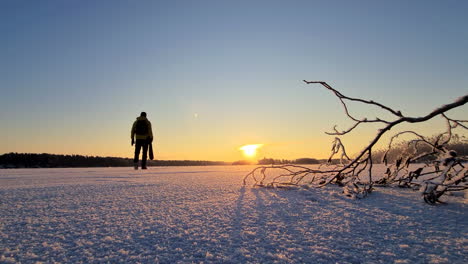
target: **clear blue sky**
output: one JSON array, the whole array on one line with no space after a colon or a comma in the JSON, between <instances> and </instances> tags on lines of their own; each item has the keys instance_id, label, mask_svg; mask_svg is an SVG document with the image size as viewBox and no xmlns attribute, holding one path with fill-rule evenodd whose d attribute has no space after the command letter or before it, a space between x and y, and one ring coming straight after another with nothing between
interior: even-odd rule
<instances>
[{"instance_id":1,"label":"clear blue sky","mask_svg":"<svg viewBox=\"0 0 468 264\"><path fill-rule=\"evenodd\" d=\"M234 160L242 158L237 148L245 144L265 143L262 155L272 157L296 158L303 157L326 157L331 139L322 133L337 124L344 128L348 125L337 99L321 87L302 84L302 79L326 81L346 95L376 100L401 110L408 115L421 115L468 92L468 1L72 1L21 1L5 0L0 2L0 99L1 139L0 152L39 152L96 155L131 156L130 126L140 111L146 111L153 124L156 136L157 159L191 159ZM357 152L376 133L374 127L350 137L351 152ZM468 110L466 106L451 113L453 117L468 119ZM439 132L444 128L432 125L423 129L428 134ZM379 112L374 109L355 109L373 117Z\"/></svg>"}]
</instances>

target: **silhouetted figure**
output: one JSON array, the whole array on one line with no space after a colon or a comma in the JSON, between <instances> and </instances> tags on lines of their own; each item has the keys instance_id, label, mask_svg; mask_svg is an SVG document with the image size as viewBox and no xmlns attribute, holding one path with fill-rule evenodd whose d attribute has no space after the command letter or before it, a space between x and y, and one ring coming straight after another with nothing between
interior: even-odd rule
<instances>
[{"instance_id":1,"label":"silhouetted figure","mask_svg":"<svg viewBox=\"0 0 468 264\"><path fill-rule=\"evenodd\" d=\"M135 143L134 163L134 167L137 171L140 151L143 147L142 161L141 166L142 169L147 169L146 165L147 159L148 148L149 144L153 142L153 136L152 129L150 121L146 117L146 113L142 112L135 122L133 124L131 131L131 136L132 142L131 140L132 147ZM135 140L136 137L136 142Z\"/></svg>"}]
</instances>

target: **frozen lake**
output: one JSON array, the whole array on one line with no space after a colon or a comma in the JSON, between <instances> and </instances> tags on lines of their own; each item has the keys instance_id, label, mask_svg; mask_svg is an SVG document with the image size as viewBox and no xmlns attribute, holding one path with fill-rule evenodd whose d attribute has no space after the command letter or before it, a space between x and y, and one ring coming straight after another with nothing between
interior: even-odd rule
<instances>
[{"instance_id":1,"label":"frozen lake","mask_svg":"<svg viewBox=\"0 0 468 264\"><path fill-rule=\"evenodd\" d=\"M0 170L0 263L68 262L79 263L129 263L133 262L152 263L385 263L468 263L468 215L466 199L457 202L449 197L447 205L431 206L424 203L419 193L406 189L380 188L364 200L352 200L340 195L340 188L330 187L308 190L280 190L242 186L242 178L254 167L248 166L216 166L212 167L153 167L146 171L135 171L129 168L32 169Z\"/></svg>"}]
</instances>

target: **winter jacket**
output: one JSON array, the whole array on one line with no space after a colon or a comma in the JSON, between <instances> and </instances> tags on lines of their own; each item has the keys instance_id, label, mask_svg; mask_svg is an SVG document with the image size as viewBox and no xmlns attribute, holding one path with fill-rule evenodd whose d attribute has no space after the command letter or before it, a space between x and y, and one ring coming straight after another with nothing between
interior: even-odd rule
<instances>
[{"instance_id":1,"label":"winter jacket","mask_svg":"<svg viewBox=\"0 0 468 264\"><path fill-rule=\"evenodd\" d=\"M152 129L150 121L145 117L141 116L139 116L135 122L133 124L131 131L131 136L132 140L135 136L136 139L147 139L148 137L152 139L153 137ZM136 125L138 120L144 120L147 122L148 126L148 131L147 133L142 135L138 134L136 134Z\"/></svg>"}]
</instances>

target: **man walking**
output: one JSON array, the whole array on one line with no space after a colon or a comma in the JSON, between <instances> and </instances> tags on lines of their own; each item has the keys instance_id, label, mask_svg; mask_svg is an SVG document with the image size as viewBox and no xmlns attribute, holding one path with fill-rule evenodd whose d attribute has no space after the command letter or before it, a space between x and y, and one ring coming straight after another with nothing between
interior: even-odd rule
<instances>
[{"instance_id":1,"label":"man walking","mask_svg":"<svg viewBox=\"0 0 468 264\"><path fill-rule=\"evenodd\" d=\"M132 147L135 143L134 163L134 167L137 171L140 151L143 148L141 167L143 169L147 169L146 164L147 160L148 146L152 143L153 139L152 127L150 122L147 118L145 112L141 112L140 116L137 119L133 124L131 131L131 140ZM136 137L136 142L135 140Z\"/></svg>"}]
</instances>

